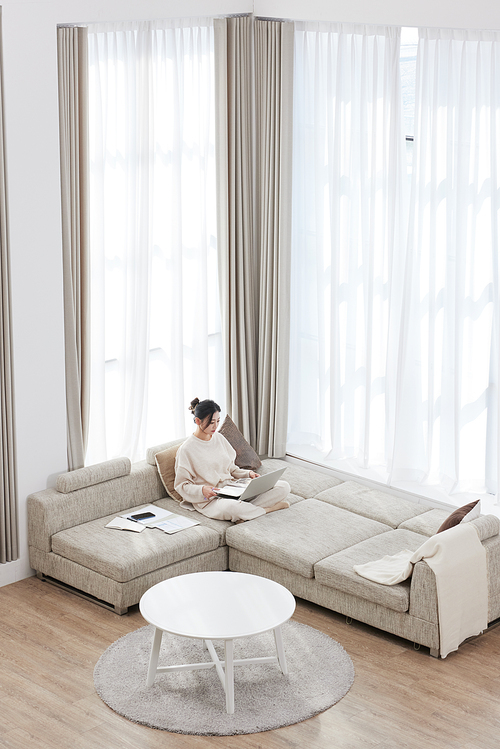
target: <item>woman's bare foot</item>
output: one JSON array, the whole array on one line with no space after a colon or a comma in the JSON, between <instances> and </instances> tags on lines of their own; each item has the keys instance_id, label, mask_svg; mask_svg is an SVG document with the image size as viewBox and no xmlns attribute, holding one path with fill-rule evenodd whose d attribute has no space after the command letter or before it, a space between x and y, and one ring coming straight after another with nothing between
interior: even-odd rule
<instances>
[{"instance_id":1,"label":"woman's bare foot","mask_svg":"<svg viewBox=\"0 0 500 749\"><path fill-rule=\"evenodd\" d=\"M288 501L284 500L284 501L279 502L273 506L268 508L265 508L265 512L268 513L279 510L284 509L286 509L290 507L290 503Z\"/></svg>"}]
</instances>

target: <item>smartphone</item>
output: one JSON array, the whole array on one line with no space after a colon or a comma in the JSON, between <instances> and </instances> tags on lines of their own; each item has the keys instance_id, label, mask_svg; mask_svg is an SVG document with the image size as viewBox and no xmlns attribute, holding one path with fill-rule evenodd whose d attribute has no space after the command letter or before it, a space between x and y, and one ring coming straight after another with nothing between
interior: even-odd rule
<instances>
[{"instance_id":1,"label":"smartphone","mask_svg":"<svg viewBox=\"0 0 500 749\"><path fill-rule=\"evenodd\" d=\"M131 515L130 516L132 519L137 520L141 520L155 517L154 513L148 512L142 512L144 513L139 513Z\"/></svg>"}]
</instances>

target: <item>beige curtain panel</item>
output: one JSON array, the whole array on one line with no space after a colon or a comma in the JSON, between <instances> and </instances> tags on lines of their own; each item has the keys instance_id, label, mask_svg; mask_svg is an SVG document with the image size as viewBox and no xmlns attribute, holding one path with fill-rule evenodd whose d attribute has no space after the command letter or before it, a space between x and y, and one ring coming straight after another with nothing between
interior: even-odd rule
<instances>
[{"instance_id":1,"label":"beige curtain panel","mask_svg":"<svg viewBox=\"0 0 500 749\"><path fill-rule=\"evenodd\" d=\"M256 185L257 247L259 274L257 433L257 453L281 458L285 455L287 431L290 312L289 304L291 235L292 133L294 23L256 20L255 25L255 44L256 140L257 152Z\"/></svg>"},{"instance_id":2,"label":"beige curtain panel","mask_svg":"<svg viewBox=\"0 0 500 749\"><path fill-rule=\"evenodd\" d=\"M68 452L68 469L73 470L84 466L87 437L89 404L89 267L88 170L88 93L87 28L61 27L57 29L58 50L61 184L65 345Z\"/></svg>"},{"instance_id":3,"label":"beige curtain panel","mask_svg":"<svg viewBox=\"0 0 500 749\"><path fill-rule=\"evenodd\" d=\"M260 454L279 457L285 455L288 400L289 290L290 266L293 49L293 23L255 20L249 16L215 20L217 148L219 277L226 370L226 394L228 411L246 438Z\"/></svg>"},{"instance_id":4,"label":"beige curtain panel","mask_svg":"<svg viewBox=\"0 0 500 749\"><path fill-rule=\"evenodd\" d=\"M217 189L217 221L222 330L225 357L227 410L247 440L255 447L257 431L257 331L258 283L253 231L253 198L252 95L253 19L248 16L214 20L215 65Z\"/></svg>"},{"instance_id":5,"label":"beige curtain panel","mask_svg":"<svg viewBox=\"0 0 500 749\"><path fill-rule=\"evenodd\" d=\"M0 449L1 453L0 468L0 562L5 563L18 559L19 555L17 500L17 486L15 470L14 398L13 393L12 326L8 235L4 128L3 105L3 59L0 45Z\"/></svg>"}]
</instances>

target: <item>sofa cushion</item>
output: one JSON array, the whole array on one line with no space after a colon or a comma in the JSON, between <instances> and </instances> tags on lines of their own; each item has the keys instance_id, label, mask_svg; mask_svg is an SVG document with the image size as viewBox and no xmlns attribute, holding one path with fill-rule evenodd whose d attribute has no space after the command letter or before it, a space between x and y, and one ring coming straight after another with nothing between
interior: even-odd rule
<instances>
[{"instance_id":1,"label":"sofa cushion","mask_svg":"<svg viewBox=\"0 0 500 749\"><path fill-rule=\"evenodd\" d=\"M399 528L421 534L429 537L435 534L442 523L448 516L449 514L446 510L436 509L432 509L426 511L420 515L402 522L399 526Z\"/></svg>"},{"instance_id":2,"label":"sofa cushion","mask_svg":"<svg viewBox=\"0 0 500 749\"><path fill-rule=\"evenodd\" d=\"M405 612L409 609L411 579L395 585L389 586L373 582L357 574L353 569L354 565L362 564L380 559L387 555L392 555L406 549L414 552L427 540L425 536L407 531L398 529L370 538L322 560L315 565L315 576L317 581L323 585L364 599L399 612Z\"/></svg>"},{"instance_id":3,"label":"sofa cushion","mask_svg":"<svg viewBox=\"0 0 500 749\"><path fill-rule=\"evenodd\" d=\"M403 522L425 512L426 508L413 502L405 500L385 492L372 489L354 481L346 481L339 485L318 494L315 498L385 524L395 529Z\"/></svg>"},{"instance_id":4,"label":"sofa cushion","mask_svg":"<svg viewBox=\"0 0 500 749\"><path fill-rule=\"evenodd\" d=\"M342 481L333 476L326 474L287 462L280 459L269 458L264 460L258 471L261 475L282 468L284 464L288 467L281 478L289 483L293 494L306 498L314 498L318 493L342 483Z\"/></svg>"},{"instance_id":5,"label":"sofa cushion","mask_svg":"<svg viewBox=\"0 0 500 749\"><path fill-rule=\"evenodd\" d=\"M216 549L219 545L219 533L205 525L198 525L174 534L167 534L157 529L147 529L140 533L136 533L106 528L106 524L116 516L112 515L58 532L52 538L52 552L121 583L125 582L174 563ZM140 506L129 511L140 510Z\"/></svg>"},{"instance_id":6,"label":"sofa cushion","mask_svg":"<svg viewBox=\"0 0 500 749\"><path fill-rule=\"evenodd\" d=\"M225 537L227 528L232 525L231 521L220 520L207 517L195 510L190 510L182 506L175 500L168 497L155 502L155 505L198 522L203 525L215 531L219 534L219 545L223 547L226 543Z\"/></svg>"},{"instance_id":7,"label":"sofa cushion","mask_svg":"<svg viewBox=\"0 0 500 749\"><path fill-rule=\"evenodd\" d=\"M233 526L226 531L226 541L229 546L308 578L314 577L314 565L321 560L339 551L370 537L391 531L389 526L353 514L315 499L307 499L292 505L289 509L268 514L250 522Z\"/></svg>"},{"instance_id":8,"label":"sofa cushion","mask_svg":"<svg viewBox=\"0 0 500 749\"><path fill-rule=\"evenodd\" d=\"M291 493L286 497L286 501L288 501L290 505L296 504L296 503L304 501L304 497Z\"/></svg>"}]
</instances>

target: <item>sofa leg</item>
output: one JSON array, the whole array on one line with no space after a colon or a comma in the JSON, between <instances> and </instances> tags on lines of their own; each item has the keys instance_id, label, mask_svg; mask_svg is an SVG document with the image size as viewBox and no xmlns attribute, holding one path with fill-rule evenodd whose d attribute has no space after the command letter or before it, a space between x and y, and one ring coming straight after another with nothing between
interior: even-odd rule
<instances>
[{"instance_id":1,"label":"sofa leg","mask_svg":"<svg viewBox=\"0 0 500 749\"><path fill-rule=\"evenodd\" d=\"M439 658L439 649L430 648L430 656L431 656L435 658Z\"/></svg>"}]
</instances>

